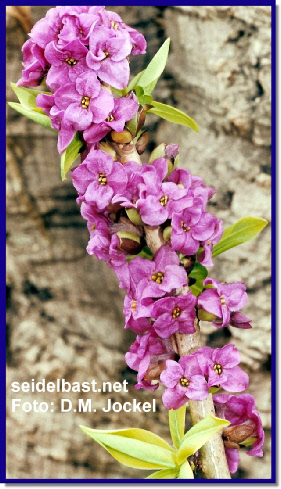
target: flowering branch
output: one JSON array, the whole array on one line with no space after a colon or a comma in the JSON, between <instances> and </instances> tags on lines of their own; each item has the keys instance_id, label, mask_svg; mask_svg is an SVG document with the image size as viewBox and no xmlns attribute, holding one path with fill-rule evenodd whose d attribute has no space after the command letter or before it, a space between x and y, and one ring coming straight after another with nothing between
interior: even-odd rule
<instances>
[{"instance_id":1,"label":"flowering branch","mask_svg":"<svg viewBox=\"0 0 281 489\"><path fill-rule=\"evenodd\" d=\"M90 236L87 252L106 262L115 272L126 295L124 303L125 326L138 335L125 356L128 366L137 371L136 389L144 388L155 392L161 383L164 387L163 404L168 410L173 447L152 433L134 429L106 432L84 428L85 432L108 450L120 462L131 467L160 470L148 478L193 478L201 465L205 477L212 479L228 479L238 468L240 445L253 446L247 454L261 456L264 435L253 397L247 394L223 394L212 397L212 393L220 388L232 393L239 393L248 387L248 375L238 366L242 358L232 343L214 350L201 344L199 320L211 321L215 327L233 326L242 329L251 328L251 320L241 312L247 301L246 287L242 282L222 283L209 277L207 268L213 267L213 257L256 236L267 223L262 219L246 217L224 230L222 222L205 209L216 190L206 186L201 178L193 175L187 170L178 168L178 146L162 144L153 150L147 163L142 163L140 157L148 144L148 133L143 130L146 114L153 113L167 120L198 131L196 122L180 110L153 100L152 92L166 64L170 40L166 40L147 67L130 81L129 56L145 53L146 42L142 34L126 25L119 16L101 6L83 7L62 7L52 9L31 29L30 38L23 46L24 69L17 85L12 85L20 103L10 103L11 107L43 126L58 133L58 151L61 155L61 174L63 180L78 155L82 161L72 172L72 182L77 191L82 216L86 219ZM190 407L193 428L184 434L186 402ZM201 454L201 462L196 454L199 449ZM39 87L39 91L28 87Z\"/></svg>"}]
</instances>

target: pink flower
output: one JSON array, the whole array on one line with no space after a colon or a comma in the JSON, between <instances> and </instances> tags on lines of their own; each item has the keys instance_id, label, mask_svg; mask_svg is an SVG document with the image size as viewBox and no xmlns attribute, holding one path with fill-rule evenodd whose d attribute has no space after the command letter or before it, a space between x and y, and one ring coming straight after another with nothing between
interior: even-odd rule
<instances>
[{"instance_id":1,"label":"pink flower","mask_svg":"<svg viewBox=\"0 0 281 489\"><path fill-rule=\"evenodd\" d=\"M185 334L192 334L196 331L194 327L195 313L196 297L192 295L189 290L187 295L182 295L175 297L168 297L157 300L154 304L151 315L155 320L153 327L159 336L166 339L176 332L179 332Z\"/></svg>"},{"instance_id":2,"label":"pink flower","mask_svg":"<svg viewBox=\"0 0 281 489\"><path fill-rule=\"evenodd\" d=\"M213 397L217 417L218 416L231 422L230 427L245 426L248 432L252 427L252 432L246 441L252 441L252 448L247 453L248 455L263 457L262 445L263 446L265 437L260 416L255 407L255 401L253 396L249 394L242 394L235 396L222 394ZM234 454L234 449L227 448L226 453L231 474L232 473L236 472L238 467L239 457L238 453ZM240 443L242 443L246 440L241 440Z\"/></svg>"},{"instance_id":3,"label":"pink flower","mask_svg":"<svg viewBox=\"0 0 281 489\"><path fill-rule=\"evenodd\" d=\"M215 326L220 327L227 326L230 322L230 313L239 311L240 309L244 307L247 302L247 296L245 284L241 282L235 282L226 284L222 284L214 279L208 278L203 281L203 285L213 285L214 288L209 288L203 291L198 298L198 306L202 308L209 313L213 314L218 318L213 323Z\"/></svg>"},{"instance_id":4,"label":"pink flower","mask_svg":"<svg viewBox=\"0 0 281 489\"><path fill-rule=\"evenodd\" d=\"M181 357L178 363L176 361L170 360L166 360L166 369L160 374L160 379L166 388L162 397L163 403L167 409L177 409L186 403L189 399L198 400L202 400L207 398L209 391L207 383L201 371L196 355L192 354L192 355Z\"/></svg>"},{"instance_id":5,"label":"pink flower","mask_svg":"<svg viewBox=\"0 0 281 489\"><path fill-rule=\"evenodd\" d=\"M149 380L144 380L146 374L149 368L154 368L163 363L169 358L174 358L175 354L170 341L159 338L153 330L150 330L142 336L138 335L135 341L131 346L129 352L125 354L125 359L128 366L134 370L138 370L137 380L139 381L135 387L136 389L143 388L149 389L155 391L158 386L158 382L153 383Z\"/></svg>"},{"instance_id":6,"label":"pink flower","mask_svg":"<svg viewBox=\"0 0 281 489\"><path fill-rule=\"evenodd\" d=\"M196 353L203 375L206 377L209 388L213 386L219 386L228 391L233 392L240 392L246 389L248 386L249 379L247 374L242 369L237 366L241 361L241 356L233 344L228 344L221 348L213 349L207 346L199 349Z\"/></svg>"},{"instance_id":7,"label":"pink flower","mask_svg":"<svg viewBox=\"0 0 281 489\"><path fill-rule=\"evenodd\" d=\"M99 210L104 210L111 200L115 192L125 189L127 177L123 167L119 162L114 162L111 156L100 150L92 150L80 166L78 166L72 173L73 184L78 192L79 195L78 202L84 201L96 205Z\"/></svg>"},{"instance_id":8,"label":"pink flower","mask_svg":"<svg viewBox=\"0 0 281 489\"><path fill-rule=\"evenodd\" d=\"M141 258L142 257L133 258L129 264L130 275L137 285L139 282L139 287L142 292L142 298L148 298L146 297L156 298L161 297L175 289L187 284L187 276L184 268L179 265L179 258L177 254L171 251L169 245L163 245L156 254L153 261Z\"/></svg>"}]
</instances>

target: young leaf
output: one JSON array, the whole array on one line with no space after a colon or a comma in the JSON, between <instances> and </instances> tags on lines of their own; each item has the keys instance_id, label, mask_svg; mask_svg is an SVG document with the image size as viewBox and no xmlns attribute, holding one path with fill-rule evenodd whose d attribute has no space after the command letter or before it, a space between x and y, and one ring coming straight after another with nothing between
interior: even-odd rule
<instances>
[{"instance_id":1,"label":"young leaf","mask_svg":"<svg viewBox=\"0 0 281 489\"><path fill-rule=\"evenodd\" d=\"M204 444L208 442L211 437L218 431L224 427L230 425L229 421L223 420L219 418L213 416L209 414L202 420L193 426L185 435L181 441L181 445L177 454L177 464L179 465L183 463L186 459L188 457L193 454L201 448Z\"/></svg>"},{"instance_id":2,"label":"young leaf","mask_svg":"<svg viewBox=\"0 0 281 489\"><path fill-rule=\"evenodd\" d=\"M180 467L179 476L178 474L178 479L194 479L194 474L188 461L185 461Z\"/></svg>"},{"instance_id":3,"label":"young leaf","mask_svg":"<svg viewBox=\"0 0 281 489\"><path fill-rule=\"evenodd\" d=\"M179 470L177 469L163 469L156 472L155 472L147 477L145 478L148 479L174 479L178 477Z\"/></svg>"},{"instance_id":4,"label":"young leaf","mask_svg":"<svg viewBox=\"0 0 281 489\"><path fill-rule=\"evenodd\" d=\"M103 447L119 462L130 467L146 469L176 468L175 459L175 451L160 437L148 431L140 429L128 429L108 431L91 429L83 426L80 426L83 431Z\"/></svg>"},{"instance_id":5,"label":"young leaf","mask_svg":"<svg viewBox=\"0 0 281 489\"><path fill-rule=\"evenodd\" d=\"M52 130L54 132L58 132L51 127L51 122L50 118L46 115L41 113L36 110L31 110L26 108L22 105L18 103L10 102L8 102L8 105L15 110L20 113L24 115L28 118L48 129Z\"/></svg>"},{"instance_id":6,"label":"young leaf","mask_svg":"<svg viewBox=\"0 0 281 489\"><path fill-rule=\"evenodd\" d=\"M79 137L79 135L77 131L71 143L70 144L62 154L61 157L61 176L62 180L66 180L66 174L70 168L72 164L79 155L79 152L83 145Z\"/></svg>"},{"instance_id":7,"label":"young leaf","mask_svg":"<svg viewBox=\"0 0 281 489\"><path fill-rule=\"evenodd\" d=\"M36 104L36 97L41 93L43 93L51 95L51 93L50 92L40 91L34 89L30 89L25 87L18 87L15 83L11 83L11 86L13 90L17 96L19 101L24 108L31 109L38 109L37 105Z\"/></svg>"},{"instance_id":8,"label":"young leaf","mask_svg":"<svg viewBox=\"0 0 281 489\"><path fill-rule=\"evenodd\" d=\"M181 438L184 436L185 420L186 408L186 404L176 410L172 410L174 409L169 410L169 424L171 436L172 437L173 445L178 449L180 445Z\"/></svg>"},{"instance_id":9,"label":"young leaf","mask_svg":"<svg viewBox=\"0 0 281 489\"><path fill-rule=\"evenodd\" d=\"M208 276L208 272L206 268L198 262L195 262L194 267L190 274L189 273L189 277L194 279L196 280L195 284L194 284L189 287L193 295L197 296L202 292L203 288L203 283L204 279Z\"/></svg>"},{"instance_id":10,"label":"young leaf","mask_svg":"<svg viewBox=\"0 0 281 489\"><path fill-rule=\"evenodd\" d=\"M224 230L223 236L219 242L214 246L212 256L214 257L236 246L245 242L250 241L255 238L268 223L265 219L248 216L240 219L236 223Z\"/></svg>"},{"instance_id":11,"label":"young leaf","mask_svg":"<svg viewBox=\"0 0 281 489\"><path fill-rule=\"evenodd\" d=\"M150 62L146 69L143 71L134 86L139 86L143 88L147 87L158 79L164 70L167 60L169 49L170 41L169 37L163 44ZM154 88L155 84L153 87Z\"/></svg>"},{"instance_id":12,"label":"young leaf","mask_svg":"<svg viewBox=\"0 0 281 489\"><path fill-rule=\"evenodd\" d=\"M126 90L126 94L127 93L135 88L138 84L138 82L145 70L143 70L134 77L129 84Z\"/></svg>"},{"instance_id":13,"label":"young leaf","mask_svg":"<svg viewBox=\"0 0 281 489\"><path fill-rule=\"evenodd\" d=\"M154 101L152 101L153 108L149 109L147 113L153 113L164 119L174 123L192 128L195 132L199 132L199 130L196 122L186 114L178 109L165 104Z\"/></svg>"}]
</instances>

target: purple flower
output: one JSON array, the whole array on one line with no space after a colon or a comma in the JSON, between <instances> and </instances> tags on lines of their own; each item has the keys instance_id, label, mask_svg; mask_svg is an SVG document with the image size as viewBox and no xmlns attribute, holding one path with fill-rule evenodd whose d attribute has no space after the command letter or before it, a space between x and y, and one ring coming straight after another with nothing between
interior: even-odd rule
<instances>
[{"instance_id":1,"label":"purple flower","mask_svg":"<svg viewBox=\"0 0 281 489\"><path fill-rule=\"evenodd\" d=\"M89 47L89 51L87 55L87 63L88 67L98 72L99 78L103 81L118 89L122 89L128 84L129 78L129 64L127 58L131 51L131 43L129 35L125 32L117 29L108 29L103 26L94 29L90 36Z\"/></svg>"},{"instance_id":2,"label":"purple flower","mask_svg":"<svg viewBox=\"0 0 281 489\"><path fill-rule=\"evenodd\" d=\"M78 202L84 201L96 205L99 210L104 210L111 201L112 197L117 190L119 191L126 186L126 174L121 164L113 161L111 156L100 150L92 150L82 164L75 169L72 174L73 183L79 195Z\"/></svg>"},{"instance_id":3,"label":"purple flower","mask_svg":"<svg viewBox=\"0 0 281 489\"><path fill-rule=\"evenodd\" d=\"M86 141L92 143L99 141L109 132L113 130L117 132L122 132L124 129L125 122L131 119L137 110L138 104L135 98L123 97L119 99L113 99L114 104L111 106L107 105L107 109L105 116L98 121L92 121L95 122L99 122L99 124L94 124L86 130L83 135ZM108 92L108 96L110 95Z\"/></svg>"},{"instance_id":4,"label":"purple flower","mask_svg":"<svg viewBox=\"0 0 281 489\"><path fill-rule=\"evenodd\" d=\"M67 84L56 91L54 97L55 103L58 109L64 111L63 119L64 123L74 128L75 130L82 131L86 129L94 122L98 123L104 120L112 109L114 105L114 100L111 94L105 90L101 90L101 86L95 74L90 72L88 70L78 76L75 83Z\"/></svg>"},{"instance_id":5,"label":"purple flower","mask_svg":"<svg viewBox=\"0 0 281 489\"><path fill-rule=\"evenodd\" d=\"M260 416L255 407L255 401L253 396L249 394L241 394L237 396L221 394L223 395L218 395L213 398L216 412L216 415L221 418L228 420L232 424L227 428L236 427L236 426L247 427L247 431L252 427L252 431L247 440L241 440L240 443L247 441L252 441L252 448L246 453L249 455L262 457L263 455L262 447L264 443L264 437L265 437ZM226 453L230 470L232 474L237 470L239 459L239 455L234 455L233 449L227 448Z\"/></svg>"},{"instance_id":6,"label":"purple flower","mask_svg":"<svg viewBox=\"0 0 281 489\"><path fill-rule=\"evenodd\" d=\"M171 251L169 245L163 245L157 252L153 261L141 258L142 257L133 258L129 264L129 268L131 276L135 283L138 284L142 292L142 297L144 298L148 297L155 298L161 297L175 289L187 284L187 277L184 268L179 265L179 258L177 254Z\"/></svg>"},{"instance_id":7,"label":"purple flower","mask_svg":"<svg viewBox=\"0 0 281 489\"><path fill-rule=\"evenodd\" d=\"M185 334L192 334L196 331L194 327L195 313L196 297L192 295L189 290L187 295L182 295L175 297L169 297L160 299L155 302L151 315L155 320L153 327L159 336L166 339L176 332L179 332Z\"/></svg>"},{"instance_id":8,"label":"purple flower","mask_svg":"<svg viewBox=\"0 0 281 489\"><path fill-rule=\"evenodd\" d=\"M204 266L208 267L213 266L212 256L213 246L214 244L218 243L222 236L223 232L223 221L217 219L215 224L215 228L213 233L207 240L203 241L201 241L201 247L202 245L204 251L199 254L198 254L197 258L200 263Z\"/></svg>"},{"instance_id":9,"label":"purple flower","mask_svg":"<svg viewBox=\"0 0 281 489\"><path fill-rule=\"evenodd\" d=\"M184 209L182 213L174 214L172 218L172 230L171 241L172 249L180 252L186 255L194 255L198 250L201 242L208 240L214 233L217 222L217 220L214 216L207 212L202 212L202 207L203 201L199 198L194 199L194 206Z\"/></svg>"},{"instance_id":10,"label":"purple flower","mask_svg":"<svg viewBox=\"0 0 281 489\"><path fill-rule=\"evenodd\" d=\"M128 366L134 370L138 371L137 380L139 381L135 387L136 389L143 388L149 389L155 391L158 386L158 381L156 384L151 382L151 380L145 380L146 374L149 368L154 368L160 364L164 367L165 361L169 358L174 358L175 354L172 348L170 341L159 338L153 330L150 330L142 336L138 335L135 341L131 346L129 352L125 354L125 359Z\"/></svg>"},{"instance_id":11,"label":"purple flower","mask_svg":"<svg viewBox=\"0 0 281 489\"><path fill-rule=\"evenodd\" d=\"M241 362L241 358L239 353L233 344L228 344L221 348L214 349L207 347L200 348L196 353L203 375L206 377L209 388L213 386L219 386L228 391L233 392L241 392L247 388L249 380L248 376L242 369L237 366Z\"/></svg>"},{"instance_id":12,"label":"purple flower","mask_svg":"<svg viewBox=\"0 0 281 489\"><path fill-rule=\"evenodd\" d=\"M151 317L151 312L154 302L151 298L142 299L142 290L137 286L132 285L131 289L126 296L124 302L124 307L123 311L126 321L126 328L130 328L134 331L138 333L144 332L151 328L151 324L148 322L147 318Z\"/></svg>"},{"instance_id":13,"label":"purple flower","mask_svg":"<svg viewBox=\"0 0 281 489\"><path fill-rule=\"evenodd\" d=\"M132 161L133 162L128 162L123 166L126 172L127 178L127 183L126 187L122 193L119 193L114 196L112 202L115 203L120 203L121 206L132 208L135 208L139 197L139 187L142 182L143 184L143 180L142 173L143 167L137 163Z\"/></svg>"},{"instance_id":14,"label":"purple flower","mask_svg":"<svg viewBox=\"0 0 281 489\"><path fill-rule=\"evenodd\" d=\"M146 42L142 34L141 34L136 30L129 26L124 23L119 15L114 12L105 10L101 12L100 17L102 18L103 24L108 28L112 30L120 30L121 33L129 34L131 43L131 50L132 48L131 54L135 55L140 54L144 54L146 50Z\"/></svg>"},{"instance_id":15,"label":"purple flower","mask_svg":"<svg viewBox=\"0 0 281 489\"><path fill-rule=\"evenodd\" d=\"M40 85L40 84L46 75L49 66L45 58L43 49L35 44L30 38L24 43L22 47L23 55L23 63L24 69L22 72L22 77L17 83L18 86L31 86L31 87Z\"/></svg>"},{"instance_id":16,"label":"purple flower","mask_svg":"<svg viewBox=\"0 0 281 489\"><path fill-rule=\"evenodd\" d=\"M222 284L218 281L207 277L203 283L205 285L213 285L214 288L209 288L203 291L198 298L198 306L202 308L209 313L214 314L217 318L213 323L215 326L220 327L227 326L230 322L230 313L239 311L240 309L244 307L247 302L247 297L246 288L243 282L235 282L226 284ZM217 321L221 320L221 322Z\"/></svg>"},{"instance_id":17,"label":"purple flower","mask_svg":"<svg viewBox=\"0 0 281 489\"><path fill-rule=\"evenodd\" d=\"M168 176L167 181L173 182L181 188L186 188L184 189L189 190L191 186L192 182L192 176L190 172L188 170L184 169L175 168L172 173ZM167 148L166 146L166 150L167 152ZM168 145L171 146L173 145Z\"/></svg>"},{"instance_id":18,"label":"purple flower","mask_svg":"<svg viewBox=\"0 0 281 489\"><path fill-rule=\"evenodd\" d=\"M86 59L87 49L77 38L61 48L59 48L54 41L48 44L45 50L45 56L51 67L48 73L46 82L52 92L54 92L61 87L70 82L75 82L77 77L85 71L87 70Z\"/></svg>"},{"instance_id":19,"label":"purple flower","mask_svg":"<svg viewBox=\"0 0 281 489\"><path fill-rule=\"evenodd\" d=\"M250 323L252 320L242 313L240 312L234 312L230 313L230 325L234 327L245 329L249 329L253 327L251 325Z\"/></svg>"},{"instance_id":20,"label":"purple flower","mask_svg":"<svg viewBox=\"0 0 281 489\"><path fill-rule=\"evenodd\" d=\"M194 354L181 357L178 363L172 360L166 360L166 370L161 373L160 378L161 382L167 387L164 392L162 397L163 403L167 409L177 409L186 403L189 399L198 400L202 400L207 398L209 391L208 386L199 366L197 358Z\"/></svg>"}]
</instances>

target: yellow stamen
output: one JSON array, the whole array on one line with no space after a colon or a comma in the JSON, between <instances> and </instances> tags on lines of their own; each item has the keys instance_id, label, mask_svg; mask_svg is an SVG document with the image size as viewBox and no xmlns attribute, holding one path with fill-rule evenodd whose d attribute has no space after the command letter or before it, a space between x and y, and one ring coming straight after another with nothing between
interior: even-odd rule
<instances>
[{"instance_id":1,"label":"yellow stamen","mask_svg":"<svg viewBox=\"0 0 281 489\"><path fill-rule=\"evenodd\" d=\"M188 387L190 383L190 382L187 378L183 377L180 379L180 384L184 387Z\"/></svg>"},{"instance_id":2,"label":"yellow stamen","mask_svg":"<svg viewBox=\"0 0 281 489\"><path fill-rule=\"evenodd\" d=\"M98 182L102 185L106 185L107 183L107 179L105 174L101 173L99 175Z\"/></svg>"},{"instance_id":3,"label":"yellow stamen","mask_svg":"<svg viewBox=\"0 0 281 489\"><path fill-rule=\"evenodd\" d=\"M223 368L222 367L220 364L216 364L213 366L213 370L219 375L223 374L222 373Z\"/></svg>"},{"instance_id":4,"label":"yellow stamen","mask_svg":"<svg viewBox=\"0 0 281 489\"><path fill-rule=\"evenodd\" d=\"M73 66L77 64L77 61L73 58L66 58L65 60L68 65Z\"/></svg>"}]
</instances>

